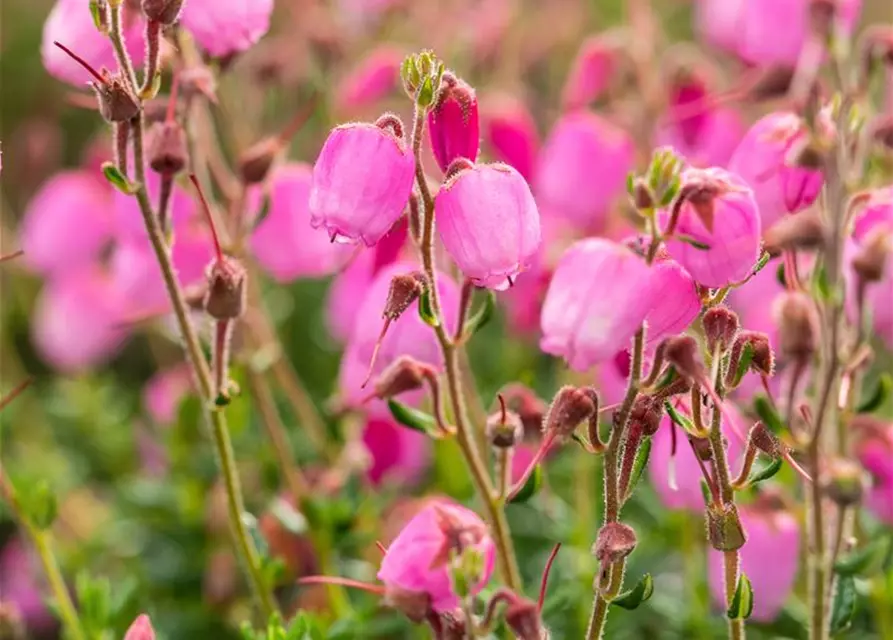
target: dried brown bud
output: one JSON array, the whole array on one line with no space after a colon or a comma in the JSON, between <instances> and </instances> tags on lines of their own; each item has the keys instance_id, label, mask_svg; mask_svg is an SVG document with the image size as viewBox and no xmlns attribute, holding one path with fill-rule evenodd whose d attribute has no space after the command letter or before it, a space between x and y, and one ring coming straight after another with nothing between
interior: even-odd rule
<instances>
[{"instance_id":1,"label":"dried brown bud","mask_svg":"<svg viewBox=\"0 0 893 640\"><path fill-rule=\"evenodd\" d=\"M433 371L430 366L416 360L409 356L401 356L387 367L378 377L374 385L374 396L380 399L389 398L405 392L420 389L424 385L425 376Z\"/></svg>"},{"instance_id":2,"label":"dried brown bud","mask_svg":"<svg viewBox=\"0 0 893 640\"><path fill-rule=\"evenodd\" d=\"M418 623L423 622L431 611L431 599L430 595L424 592L412 591L390 584L386 586L384 599L385 603L400 612L413 622Z\"/></svg>"},{"instance_id":3,"label":"dried brown bud","mask_svg":"<svg viewBox=\"0 0 893 640\"><path fill-rule=\"evenodd\" d=\"M811 358L817 347L820 333L820 321L814 302L805 294L801 292L785 292L776 302L774 311L779 331L780 350L783 356L797 362L806 362Z\"/></svg>"},{"instance_id":4,"label":"dried brown bud","mask_svg":"<svg viewBox=\"0 0 893 640\"><path fill-rule=\"evenodd\" d=\"M184 4L184 0L142 0L141 4L143 12L148 20L160 23L166 26L172 25L178 20L181 11Z\"/></svg>"},{"instance_id":5,"label":"dried brown bud","mask_svg":"<svg viewBox=\"0 0 893 640\"><path fill-rule=\"evenodd\" d=\"M270 137L262 140L252 146L241 155L238 161L238 171L243 182L247 185L258 184L263 182L269 174L282 149L281 141L276 137Z\"/></svg>"},{"instance_id":6,"label":"dried brown bud","mask_svg":"<svg viewBox=\"0 0 893 640\"><path fill-rule=\"evenodd\" d=\"M406 274L402 274L392 277L383 316L392 320L396 319L425 291L426 281L424 274L420 270Z\"/></svg>"},{"instance_id":7,"label":"dried brown bud","mask_svg":"<svg viewBox=\"0 0 893 640\"><path fill-rule=\"evenodd\" d=\"M182 127L176 121L157 122L149 131L147 145L147 154L149 165L153 171L163 175L170 176L177 174L185 168L187 161L187 147L185 134Z\"/></svg>"},{"instance_id":8,"label":"dried brown bud","mask_svg":"<svg viewBox=\"0 0 893 640\"><path fill-rule=\"evenodd\" d=\"M486 434L488 442L495 448L502 449L513 447L523 439L524 429L519 415L507 409L505 397L499 395L500 410L488 417L486 424Z\"/></svg>"},{"instance_id":9,"label":"dried brown bud","mask_svg":"<svg viewBox=\"0 0 893 640\"><path fill-rule=\"evenodd\" d=\"M861 501L868 480L865 472L861 466L853 461L841 458L832 458L822 478L822 488L825 494L839 506L851 506L857 504Z\"/></svg>"},{"instance_id":10,"label":"dried brown bud","mask_svg":"<svg viewBox=\"0 0 893 640\"><path fill-rule=\"evenodd\" d=\"M563 386L554 398L543 423L543 431L547 434L552 433L561 438L566 438L571 436L579 424L589 419L598 410L588 390L571 386Z\"/></svg>"},{"instance_id":11,"label":"dried brown bud","mask_svg":"<svg viewBox=\"0 0 893 640\"><path fill-rule=\"evenodd\" d=\"M630 555L636 546L637 538L634 530L628 525L618 522L608 522L600 530L592 550L593 555L603 564L613 564Z\"/></svg>"},{"instance_id":12,"label":"dried brown bud","mask_svg":"<svg viewBox=\"0 0 893 640\"><path fill-rule=\"evenodd\" d=\"M878 226L869 232L852 261L853 268L863 282L878 282L883 278L890 255L893 250L893 233L888 229Z\"/></svg>"},{"instance_id":13,"label":"dried brown bud","mask_svg":"<svg viewBox=\"0 0 893 640\"><path fill-rule=\"evenodd\" d=\"M730 348L737 334L740 324L737 314L726 306L717 306L709 309L705 312L702 320L709 351L714 354L718 349L722 354Z\"/></svg>"},{"instance_id":14,"label":"dried brown bud","mask_svg":"<svg viewBox=\"0 0 893 640\"><path fill-rule=\"evenodd\" d=\"M706 515L708 538L711 545L714 549L721 551L734 551L739 549L746 543L747 537L741 524L737 509L734 504L716 505L711 503L707 506Z\"/></svg>"},{"instance_id":15,"label":"dried brown bud","mask_svg":"<svg viewBox=\"0 0 893 640\"><path fill-rule=\"evenodd\" d=\"M782 453L782 444L776 435L769 430L762 422L756 422L750 430L749 439L757 449L776 460Z\"/></svg>"},{"instance_id":16,"label":"dried brown bud","mask_svg":"<svg viewBox=\"0 0 893 640\"><path fill-rule=\"evenodd\" d=\"M639 395L635 400L631 410L629 419L631 424L635 423L641 429L641 433L646 436L654 435L657 431L660 425L663 409L662 402L658 401L651 397L643 395Z\"/></svg>"},{"instance_id":17,"label":"dried brown bud","mask_svg":"<svg viewBox=\"0 0 893 640\"><path fill-rule=\"evenodd\" d=\"M775 256L786 250L799 249L814 250L823 248L826 243L826 228L821 218L814 208L794 215L786 216L767 230L764 234L764 246L769 253Z\"/></svg>"},{"instance_id":18,"label":"dried brown bud","mask_svg":"<svg viewBox=\"0 0 893 640\"><path fill-rule=\"evenodd\" d=\"M222 261L216 258L209 266L207 273L208 288L204 300L204 307L207 314L218 320L226 320L240 317L245 310L247 289L246 287L247 277L245 269L235 258L225 257Z\"/></svg>"},{"instance_id":19,"label":"dried brown bud","mask_svg":"<svg viewBox=\"0 0 893 640\"><path fill-rule=\"evenodd\" d=\"M140 103L121 76L112 73L104 83L93 82L92 84L98 98L100 115L108 122L127 122L134 118L140 111Z\"/></svg>"}]
</instances>

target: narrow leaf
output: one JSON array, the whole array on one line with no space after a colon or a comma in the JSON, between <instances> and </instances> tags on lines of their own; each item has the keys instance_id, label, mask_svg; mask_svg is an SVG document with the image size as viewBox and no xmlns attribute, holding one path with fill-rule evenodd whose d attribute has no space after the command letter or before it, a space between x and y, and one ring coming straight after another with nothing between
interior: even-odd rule
<instances>
[{"instance_id":1,"label":"narrow leaf","mask_svg":"<svg viewBox=\"0 0 893 640\"><path fill-rule=\"evenodd\" d=\"M512 504L519 504L524 503L531 499L539 490L542 484L542 470L540 465L536 465L530 474L525 484L516 495L508 501Z\"/></svg>"},{"instance_id":2,"label":"narrow leaf","mask_svg":"<svg viewBox=\"0 0 893 640\"><path fill-rule=\"evenodd\" d=\"M421 318L425 323L432 327L436 327L439 326L439 322L433 311L431 300L429 292L426 288L419 297L418 304L418 311Z\"/></svg>"},{"instance_id":3,"label":"narrow leaf","mask_svg":"<svg viewBox=\"0 0 893 640\"><path fill-rule=\"evenodd\" d=\"M774 434L778 435L782 433L785 429L783 422L781 418L768 399L765 395L757 395L754 401L754 411L762 421Z\"/></svg>"},{"instance_id":4,"label":"narrow leaf","mask_svg":"<svg viewBox=\"0 0 893 640\"><path fill-rule=\"evenodd\" d=\"M495 311L496 303L496 298L493 291L487 290L483 304L479 310L466 322L465 333L468 338L478 331L490 321Z\"/></svg>"},{"instance_id":5,"label":"narrow leaf","mask_svg":"<svg viewBox=\"0 0 893 640\"><path fill-rule=\"evenodd\" d=\"M855 585L855 579L851 576L841 576L837 582L837 587L832 606L830 629L831 634L835 635L847 629L850 625L854 616L857 596Z\"/></svg>"},{"instance_id":6,"label":"narrow leaf","mask_svg":"<svg viewBox=\"0 0 893 640\"><path fill-rule=\"evenodd\" d=\"M628 496L632 494L648 462L652 447L652 439L649 437L644 439L636 455L631 472L631 475L626 494Z\"/></svg>"},{"instance_id":7,"label":"narrow leaf","mask_svg":"<svg viewBox=\"0 0 893 640\"><path fill-rule=\"evenodd\" d=\"M771 478L778 473L783 464L783 459L780 457L773 460L768 464L758 469L754 469L747 480L747 484L750 486L754 485L760 482Z\"/></svg>"},{"instance_id":8,"label":"narrow leaf","mask_svg":"<svg viewBox=\"0 0 893 640\"><path fill-rule=\"evenodd\" d=\"M881 570L887 557L891 550L891 536L882 536L872 540L862 548L842 556L834 563L834 571L843 576L870 575Z\"/></svg>"},{"instance_id":9,"label":"narrow leaf","mask_svg":"<svg viewBox=\"0 0 893 640\"><path fill-rule=\"evenodd\" d=\"M744 376L747 372L752 362L754 354L754 350L752 344L748 342L744 346L735 372L735 376L734 380L736 385L740 383Z\"/></svg>"},{"instance_id":10,"label":"narrow leaf","mask_svg":"<svg viewBox=\"0 0 893 640\"><path fill-rule=\"evenodd\" d=\"M269 193L264 193L261 202L261 207L254 220L252 225L252 229L257 229L264 221L270 213L271 203L271 198Z\"/></svg>"},{"instance_id":11,"label":"narrow leaf","mask_svg":"<svg viewBox=\"0 0 893 640\"><path fill-rule=\"evenodd\" d=\"M887 401L893 391L893 377L888 373L883 373L879 378L873 390L865 399L861 401L857 409L857 413L870 413L875 411Z\"/></svg>"},{"instance_id":12,"label":"narrow leaf","mask_svg":"<svg viewBox=\"0 0 893 640\"><path fill-rule=\"evenodd\" d=\"M676 410L669 401L665 401L664 406L671 420L677 425L688 433L693 435L695 432L695 428L691 420Z\"/></svg>"},{"instance_id":13,"label":"narrow leaf","mask_svg":"<svg viewBox=\"0 0 893 640\"><path fill-rule=\"evenodd\" d=\"M735 593L731 603L727 611L727 617L731 619L746 619L751 615L753 607L753 592L751 582L743 572L739 577Z\"/></svg>"},{"instance_id":14,"label":"narrow leaf","mask_svg":"<svg viewBox=\"0 0 893 640\"><path fill-rule=\"evenodd\" d=\"M633 610L637 608L644 602L648 600L653 594L654 588L653 579L650 573L645 573L635 586L631 589L622 593L610 603L628 610Z\"/></svg>"},{"instance_id":15,"label":"narrow leaf","mask_svg":"<svg viewBox=\"0 0 893 640\"><path fill-rule=\"evenodd\" d=\"M429 414L406 405L394 399L389 399L388 404L389 410L396 421L400 424L406 427L426 434L435 438L440 438L439 430L435 418Z\"/></svg>"},{"instance_id":16,"label":"narrow leaf","mask_svg":"<svg viewBox=\"0 0 893 640\"><path fill-rule=\"evenodd\" d=\"M685 243L697 249L702 250L709 250L710 246L686 234L676 232L673 236L675 239Z\"/></svg>"},{"instance_id":17,"label":"narrow leaf","mask_svg":"<svg viewBox=\"0 0 893 640\"><path fill-rule=\"evenodd\" d=\"M784 262L780 262L776 270L776 279L779 284L783 287L787 287L786 281L786 277L785 266Z\"/></svg>"},{"instance_id":18,"label":"narrow leaf","mask_svg":"<svg viewBox=\"0 0 893 640\"><path fill-rule=\"evenodd\" d=\"M44 480L40 480L28 493L27 503L25 506L29 516L36 527L42 530L50 528L55 520L58 512L57 502L55 493L51 490L49 484Z\"/></svg>"},{"instance_id":19,"label":"narrow leaf","mask_svg":"<svg viewBox=\"0 0 893 640\"><path fill-rule=\"evenodd\" d=\"M136 184L132 183L122 174L117 166L111 162L104 162L101 166L102 173L112 186L125 195L133 195L139 189Z\"/></svg>"},{"instance_id":20,"label":"narrow leaf","mask_svg":"<svg viewBox=\"0 0 893 640\"><path fill-rule=\"evenodd\" d=\"M706 506L712 503L712 496L708 485L705 479L702 476L700 479L700 487L703 498Z\"/></svg>"}]
</instances>

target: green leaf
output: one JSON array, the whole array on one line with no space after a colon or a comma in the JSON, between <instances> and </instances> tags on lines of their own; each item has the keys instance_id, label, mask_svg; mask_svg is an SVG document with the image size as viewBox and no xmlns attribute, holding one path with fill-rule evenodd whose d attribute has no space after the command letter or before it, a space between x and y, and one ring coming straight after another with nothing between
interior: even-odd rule
<instances>
[{"instance_id":1,"label":"green leaf","mask_svg":"<svg viewBox=\"0 0 893 640\"><path fill-rule=\"evenodd\" d=\"M785 266L784 262L780 262L776 270L776 279L779 284L783 287L787 287L786 279Z\"/></svg>"},{"instance_id":2,"label":"green leaf","mask_svg":"<svg viewBox=\"0 0 893 640\"><path fill-rule=\"evenodd\" d=\"M735 592L732 601L727 610L727 617L730 619L746 619L751 615L753 607L753 592L751 582L743 572L739 577Z\"/></svg>"},{"instance_id":3,"label":"green leaf","mask_svg":"<svg viewBox=\"0 0 893 640\"><path fill-rule=\"evenodd\" d=\"M125 195L133 195L139 188L137 184L131 182L122 174L117 166L111 162L104 162L101 166L102 173L112 186Z\"/></svg>"},{"instance_id":4,"label":"green leaf","mask_svg":"<svg viewBox=\"0 0 893 640\"><path fill-rule=\"evenodd\" d=\"M427 413L408 406L392 398L388 400L388 407L395 420L400 424L411 429L424 433L434 438L441 438L440 430L434 417Z\"/></svg>"},{"instance_id":5,"label":"green leaf","mask_svg":"<svg viewBox=\"0 0 893 640\"><path fill-rule=\"evenodd\" d=\"M265 192L262 196L261 207L256 216L252 224L252 229L257 229L264 221L270 213L271 203L271 198L270 194Z\"/></svg>"},{"instance_id":6,"label":"green leaf","mask_svg":"<svg viewBox=\"0 0 893 640\"><path fill-rule=\"evenodd\" d=\"M496 305L496 298L493 291L487 289L483 305L466 323L464 332L469 337L473 335L490 321L495 311Z\"/></svg>"},{"instance_id":7,"label":"green leaf","mask_svg":"<svg viewBox=\"0 0 893 640\"><path fill-rule=\"evenodd\" d=\"M771 478L776 475L783 465L783 459L780 457L773 460L768 464L759 469L755 469L747 479L747 484L750 486L754 485L760 482Z\"/></svg>"},{"instance_id":8,"label":"green leaf","mask_svg":"<svg viewBox=\"0 0 893 640\"><path fill-rule=\"evenodd\" d=\"M891 550L891 536L881 536L872 540L862 548L842 556L834 563L834 571L843 576L870 575L881 570Z\"/></svg>"},{"instance_id":9,"label":"green leaf","mask_svg":"<svg viewBox=\"0 0 893 640\"><path fill-rule=\"evenodd\" d=\"M705 505L709 505L712 501L712 497L709 486L703 476L700 480L700 487L702 495Z\"/></svg>"},{"instance_id":10,"label":"green leaf","mask_svg":"<svg viewBox=\"0 0 893 640\"><path fill-rule=\"evenodd\" d=\"M816 291L820 300L826 301L831 300L832 293L828 279L827 271L824 264L821 264L815 271L814 283Z\"/></svg>"},{"instance_id":11,"label":"green leaf","mask_svg":"<svg viewBox=\"0 0 893 640\"><path fill-rule=\"evenodd\" d=\"M893 377L888 373L883 373L879 378L872 392L864 399L860 403L857 409L857 413L870 413L875 411L887 401L893 391Z\"/></svg>"},{"instance_id":12,"label":"green leaf","mask_svg":"<svg viewBox=\"0 0 893 640\"><path fill-rule=\"evenodd\" d=\"M672 234L675 239L685 243L697 249L702 250L709 250L710 246L686 234L681 233L676 233Z\"/></svg>"},{"instance_id":13,"label":"green leaf","mask_svg":"<svg viewBox=\"0 0 893 640\"><path fill-rule=\"evenodd\" d=\"M747 372L752 362L754 354L754 349L751 343L747 342L743 347L739 361L735 373L734 381L736 386L740 383L744 376Z\"/></svg>"},{"instance_id":14,"label":"green leaf","mask_svg":"<svg viewBox=\"0 0 893 640\"><path fill-rule=\"evenodd\" d=\"M418 302L418 311L421 318L428 325L435 328L439 326L439 321L434 313L429 292L427 286L420 296Z\"/></svg>"},{"instance_id":15,"label":"green leaf","mask_svg":"<svg viewBox=\"0 0 893 640\"><path fill-rule=\"evenodd\" d=\"M841 576L837 582L837 586L832 606L830 629L831 634L835 635L847 629L850 625L854 616L857 596L855 585L855 579L851 576Z\"/></svg>"},{"instance_id":16,"label":"green leaf","mask_svg":"<svg viewBox=\"0 0 893 640\"><path fill-rule=\"evenodd\" d=\"M695 427L692 421L675 409L670 401L665 401L664 406L671 420L687 433L692 434L695 432Z\"/></svg>"},{"instance_id":17,"label":"green leaf","mask_svg":"<svg viewBox=\"0 0 893 640\"><path fill-rule=\"evenodd\" d=\"M108 34L108 30L104 13L100 5L98 0L90 0L89 5L89 9L95 26L98 31L104 35Z\"/></svg>"},{"instance_id":18,"label":"green leaf","mask_svg":"<svg viewBox=\"0 0 893 640\"><path fill-rule=\"evenodd\" d=\"M427 76L424 80L417 94L416 102L419 107L426 109L432 105L435 95L434 82L432 76Z\"/></svg>"},{"instance_id":19,"label":"green leaf","mask_svg":"<svg viewBox=\"0 0 893 640\"><path fill-rule=\"evenodd\" d=\"M634 460L626 495L631 495L640 479L649 459L652 446L652 439L649 437L643 440Z\"/></svg>"},{"instance_id":20,"label":"green leaf","mask_svg":"<svg viewBox=\"0 0 893 640\"><path fill-rule=\"evenodd\" d=\"M542 484L542 470L539 464L534 467L524 485L516 495L511 498L508 502L512 504L521 504L526 502L532 498L539 490Z\"/></svg>"},{"instance_id":21,"label":"green leaf","mask_svg":"<svg viewBox=\"0 0 893 640\"><path fill-rule=\"evenodd\" d=\"M46 480L41 479L23 496L24 507L36 527L42 530L50 528L57 517L58 512L58 508L56 496Z\"/></svg>"},{"instance_id":22,"label":"green leaf","mask_svg":"<svg viewBox=\"0 0 893 640\"><path fill-rule=\"evenodd\" d=\"M654 590L653 579L650 573L646 573L633 588L622 593L610 603L628 610L633 610L637 608L651 597Z\"/></svg>"},{"instance_id":23,"label":"green leaf","mask_svg":"<svg viewBox=\"0 0 893 640\"><path fill-rule=\"evenodd\" d=\"M162 80L162 74L159 68L154 75L151 84L139 93L139 97L143 100L150 100L156 97L161 88Z\"/></svg>"},{"instance_id":24,"label":"green leaf","mask_svg":"<svg viewBox=\"0 0 893 640\"><path fill-rule=\"evenodd\" d=\"M784 424L780 416L765 395L760 394L755 397L754 404L754 410L760 419L774 434L779 435L785 430Z\"/></svg>"}]
</instances>

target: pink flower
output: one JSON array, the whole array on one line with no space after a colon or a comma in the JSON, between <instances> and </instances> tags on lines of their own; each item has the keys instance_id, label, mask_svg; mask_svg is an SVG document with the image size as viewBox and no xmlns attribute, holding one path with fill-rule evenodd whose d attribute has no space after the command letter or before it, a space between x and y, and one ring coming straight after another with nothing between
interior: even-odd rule
<instances>
[{"instance_id":1,"label":"pink flower","mask_svg":"<svg viewBox=\"0 0 893 640\"><path fill-rule=\"evenodd\" d=\"M503 95L484 101L483 136L495 158L512 166L528 181L532 180L535 162L539 146L539 138L535 121L524 103L509 95Z\"/></svg>"},{"instance_id":2,"label":"pink flower","mask_svg":"<svg viewBox=\"0 0 893 640\"><path fill-rule=\"evenodd\" d=\"M117 294L108 275L92 264L77 268L47 282L37 302L32 327L32 339L42 358L54 367L65 372L73 372L83 370L108 360L124 342L127 331L120 326L121 299Z\"/></svg>"},{"instance_id":3,"label":"pink flower","mask_svg":"<svg viewBox=\"0 0 893 640\"><path fill-rule=\"evenodd\" d=\"M737 51L740 34L740 27L739 18L748 0L698 0L695 4L695 15L696 29L699 35L711 45L733 53Z\"/></svg>"},{"instance_id":4,"label":"pink flower","mask_svg":"<svg viewBox=\"0 0 893 640\"><path fill-rule=\"evenodd\" d=\"M709 287L722 287L743 279L750 274L759 256L761 241L761 228L759 212L751 189L735 175L721 169L716 168L707 170L689 169L682 174L682 189L693 189L692 195L682 204L673 238L669 239L665 245L669 255L682 265L699 284ZM685 236L691 241L678 240L680 234ZM693 246L690 241L697 242L704 246Z\"/></svg>"},{"instance_id":5,"label":"pink flower","mask_svg":"<svg viewBox=\"0 0 893 640\"><path fill-rule=\"evenodd\" d=\"M97 70L103 67L115 71L118 67L110 39L99 32L93 22L87 3L80 0L57 0L44 24L41 47L43 63L48 72L57 79L75 85L83 85L94 79L87 71L53 43L58 41L71 47L76 53ZM135 65L141 65L145 56L144 22L138 5L125 3L122 7L122 19L128 52Z\"/></svg>"},{"instance_id":6,"label":"pink flower","mask_svg":"<svg viewBox=\"0 0 893 640\"><path fill-rule=\"evenodd\" d=\"M336 93L335 102L337 111L353 113L377 103L388 96L398 86L400 70L403 54L393 45L383 45L368 53L356 68L346 75L340 82Z\"/></svg>"},{"instance_id":7,"label":"pink flower","mask_svg":"<svg viewBox=\"0 0 893 640\"><path fill-rule=\"evenodd\" d=\"M431 457L431 440L426 435L398 425L391 420L371 417L367 422L362 432L362 440L371 457L371 465L366 472L368 478L373 485L378 485L384 482L398 483L402 486L416 483L429 465Z\"/></svg>"},{"instance_id":8,"label":"pink flower","mask_svg":"<svg viewBox=\"0 0 893 640\"><path fill-rule=\"evenodd\" d=\"M102 180L84 171L61 171L44 183L32 199L25 212L21 230L21 246L25 252L24 259L29 267L45 275L60 273L92 262L107 243L111 240L113 232L113 217L109 214L110 192Z\"/></svg>"},{"instance_id":9,"label":"pink flower","mask_svg":"<svg viewBox=\"0 0 893 640\"><path fill-rule=\"evenodd\" d=\"M626 392L629 377L631 370L631 354L628 348L624 348L616 353L611 357L599 364L596 376L597 384L600 400L605 406L622 402Z\"/></svg>"},{"instance_id":10,"label":"pink flower","mask_svg":"<svg viewBox=\"0 0 893 640\"><path fill-rule=\"evenodd\" d=\"M599 238L591 238L575 243L561 258L548 289L541 318L542 338L539 346L547 353L564 357L572 368L582 370L614 356L618 351L624 348L641 325L652 305L648 295L641 295L648 287L650 272L643 259L624 246Z\"/></svg>"},{"instance_id":11,"label":"pink flower","mask_svg":"<svg viewBox=\"0 0 893 640\"><path fill-rule=\"evenodd\" d=\"M143 390L143 405L153 420L158 424L167 425L173 424L176 420L180 403L193 389L192 371L188 365L182 364L158 372L148 381Z\"/></svg>"},{"instance_id":12,"label":"pink flower","mask_svg":"<svg viewBox=\"0 0 893 640\"><path fill-rule=\"evenodd\" d=\"M454 551L457 543L464 548L472 547L482 554L484 561L484 570L480 580L472 589L473 594L479 592L489 580L495 565L495 546L487 530L487 526L478 515L466 508L446 500L432 500L407 523L389 547L378 572L378 578L385 584L386 588L426 594L430 597L431 606L435 612L451 611L460 604L452 589L449 568L450 551Z\"/></svg>"},{"instance_id":13,"label":"pink flower","mask_svg":"<svg viewBox=\"0 0 893 640\"><path fill-rule=\"evenodd\" d=\"M38 565L29 556L27 548L19 538L13 536L0 550L0 591L4 603L12 604L19 614L27 629L36 634L46 634L53 629L54 619L45 602L43 593L36 578Z\"/></svg>"},{"instance_id":14,"label":"pink flower","mask_svg":"<svg viewBox=\"0 0 893 640\"><path fill-rule=\"evenodd\" d=\"M247 50L260 40L269 28L271 14L273 10L273 0L253 0L249 2L242 0L189 0L185 3L180 20L182 25L192 33L199 45L213 57L221 57Z\"/></svg>"},{"instance_id":15,"label":"pink flower","mask_svg":"<svg viewBox=\"0 0 893 640\"><path fill-rule=\"evenodd\" d=\"M511 285L512 279L528 266L539 248L541 240L539 214L534 200L526 181L515 169L503 164L482 164L457 172L443 184L435 199L437 229L446 249L464 274L479 286L502 290Z\"/></svg>"},{"instance_id":16,"label":"pink flower","mask_svg":"<svg viewBox=\"0 0 893 640\"><path fill-rule=\"evenodd\" d=\"M390 131L368 123L354 123L336 127L329 135L314 167L310 199L311 225L315 228L324 228L332 238L355 242L362 241L368 246L376 244L402 215L409 199L414 179L414 158L403 140Z\"/></svg>"},{"instance_id":17,"label":"pink flower","mask_svg":"<svg viewBox=\"0 0 893 640\"><path fill-rule=\"evenodd\" d=\"M761 503L739 507L740 520L747 535L747 543L740 549L741 571L747 575L753 587L753 605L752 620L767 623L773 621L781 610L793 588L797 574L800 550L800 530L796 517L781 505L773 504L774 499L765 493ZM723 610L727 608L723 576L723 552L710 549L708 553L708 579L713 600L717 607Z\"/></svg>"},{"instance_id":18,"label":"pink flower","mask_svg":"<svg viewBox=\"0 0 893 640\"><path fill-rule=\"evenodd\" d=\"M893 527L893 425L885 424L877 432L865 438L861 438L856 447L858 459L871 478L871 485L864 499L864 505L880 520Z\"/></svg>"},{"instance_id":19,"label":"pink flower","mask_svg":"<svg viewBox=\"0 0 893 640\"><path fill-rule=\"evenodd\" d=\"M312 169L307 164L291 163L277 168L271 176L269 210L266 217L257 225L250 239L251 249L259 265L279 282L288 282L301 277L320 277L332 274L345 264L352 251L350 247L330 241L325 235L312 232L310 225L309 201L312 177ZM260 206L259 198L253 198L255 210Z\"/></svg>"},{"instance_id":20,"label":"pink flower","mask_svg":"<svg viewBox=\"0 0 893 640\"><path fill-rule=\"evenodd\" d=\"M561 101L564 109L570 111L586 107L593 101L600 97L609 85L617 66L617 46L603 35L590 37L584 41L575 58L563 88Z\"/></svg>"},{"instance_id":21,"label":"pink flower","mask_svg":"<svg viewBox=\"0 0 893 640\"><path fill-rule=\"evenodd\" d=\"M647 342L655 344L666 337L684 332L698 316L701 310L701 302L694 279L680 264L661 251L650 268L650 279L648 293L652 302L652 306L646 317L647 327Z\"/></svg>"},{"instance_id":22,"label":"pink flower","mask_svg":"<svg viewBox=\"0 0 893 640\"><path fill-rule=\"evenodd\" d=\"M446 173L453 160L460 157L476 162L480 144L480 134L478 104L474 90L464 81L446 73L443 80L444 84L436 104L428 113L428 129L431 140L432 151L442 171Z\"/></svg>"},{"instance_id":23,"label":"pink flower","mask_svg":"<svg viewBox=\"0 0 893 640\"><path fill-rule=\"evenodd\" d=\"M805 125L800 117L790 112L775 112L763 117L747 132L729 161L729 170L739 176L753 189L764 228L768 228L787 213L795 213L809 206L816 200L823 184L822 171L792 166L790 155L804 139L807 134Z\"/></svg>"},{"instance_id":24,"label":"pink flower","mask_svg":"<svg viewBox=\"0 0 893 640\"><path fill-rule=\"evenodd\" d=\"M152 626L149 616L145 614L140 614L134 621L125 633L124 640L155 640L155 632Z\"/></svg>"},{"instance_id":25,"label":"pink flower","mask_svg":"<svg viewBox=\"0 0 893 640\"><path fill-rule=\"evenodd\" d=\"M537 165L535 187L538 205L545 210L564 217L583 229L598 229L604 226L610 207L616 198L623 193L628 173L633 169L635 147L631 138L624 130L595 114L587 111L578 111L564 116L555 125L542 151Z\"/></svg>"}]
</instances>

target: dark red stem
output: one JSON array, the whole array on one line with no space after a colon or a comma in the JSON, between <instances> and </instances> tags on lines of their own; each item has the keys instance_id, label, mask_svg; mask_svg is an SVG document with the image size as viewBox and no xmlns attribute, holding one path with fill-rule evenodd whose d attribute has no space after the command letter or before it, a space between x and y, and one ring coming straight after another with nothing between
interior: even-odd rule
<instances>
[{"instance_id":1,"label":"dark red stem","mask_svg":"<svg viewBox=\"0 0 893 640\"><path fill-rule=\"evenodd\" d=\"M537 611L541 613L544 604L548 581L551 569L554 562L561 547L561 542L555 544L552 550L545 566L541 581L540 590L537 605Z\"/></svg>"},{"instance_id":2,"label":"dark red stem","mask_svg":"<svg viewBox=\"0 0 893 640\"><path fill-rule=\"evenodd\" d=\"M313 584L328 584L355 588L369 592L378 595L385 595L385 586L372 584L346 578L326 576L307 576L297 580L297 583L302 585Z\"/></svg>"},{"instance_id":3,"label":"dark red stem","mask_svg":"<svg viewBox=\"0 0 893 640\"><path fill-rule=\"evenodd\" d=\"M106 79L93 67L87 62L64 45L57 41L54 41L54 45L61 49L77 62L95 78L99 82L104 85L107 83Z\"/></svg>"},{"instance_id":4,"label":"dark red stem","mask_svg":"<svg viewBox=\"0 0 893 640\"><path fill-rule=\"evenodd\" d=\"M209 205L197 178L194 174L190 174L189 177L196 189L200 199L207 221L212 233L218 262L224 263L224 256L213 219L211 213Z\"/></svg>"}]
</instances>

